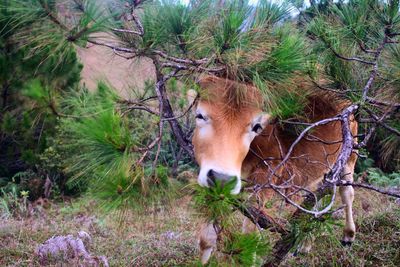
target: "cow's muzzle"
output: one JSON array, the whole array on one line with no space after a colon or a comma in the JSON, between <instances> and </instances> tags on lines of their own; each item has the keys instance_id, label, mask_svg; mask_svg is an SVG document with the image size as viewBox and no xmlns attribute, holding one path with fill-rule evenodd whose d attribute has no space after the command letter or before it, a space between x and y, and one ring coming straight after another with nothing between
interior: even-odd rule
<instances>
[{"instance_id":1,"label":"cow's muzzle","mask_svg":"<svg viewBox=\"0 0 400 267\"><path fill-rule=\"evenodd\" d=\"M209 187L213 187L216 186L218 180L222 187L226 183L234 178L230 175L228 175L214 171L215 170L210 169L207 174L207 183Z\"/></svg>"}]
</instances>

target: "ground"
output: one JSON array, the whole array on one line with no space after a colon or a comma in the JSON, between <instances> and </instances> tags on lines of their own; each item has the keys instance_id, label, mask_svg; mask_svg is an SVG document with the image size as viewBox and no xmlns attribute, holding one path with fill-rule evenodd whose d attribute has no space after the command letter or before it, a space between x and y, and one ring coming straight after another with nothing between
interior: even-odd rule
<instances>
[{"instance_id":1,"label":"ground","mask_svg":"<svg viewBox=\"0 0 400 267\"><path fill-rule=\"evenodd\" d=\"M118 93L122 97L126 99L134 97L132 94L133 90L144 89L145 80L154 81L155 77L155 70L150 60L146 58L140 58L133 60L128 60L118 56L110 49L106 47L98 46L89 44L86 48L77 47L77 50L80 60L83 64L83 68L81 74L81 83L83 84L91 90L95 90L99 81L103 81L111 85ZM103 34L96 36L100 41L109 41L114 39L110 36Z\"/></svg>"},{"instance_id":2,"label":"ground","mask_svg":"<svg viewBox=\"0 0 400 267\"><path fill-rule=\"evenodd\" d=\"M106 256L110 266L197 266L196 230L199 220L198 215L193 211L189 197L178 199L171 205L167 207L161 205L150 210L139 212L129 212L121 217L115 214L107 215L100 209L96 208L95 201L87 197L50 203L52 204L43 206L37 205L30 217L17 219L13 218L1 219L0 224L0 266L41 266L35 252L38 246L55 235L75 234L80 231L86 231L92 239L88 248L90 253L94 256ZM280 266L400 266L400 207L393 199L363 190L357 190L356 199L356 219L358 231L357 240L351 248L341 246L338 242L332 241L337 239L327 238L327 234L316 237L313 251L309 254L288 257ZM68 262L50 261L48 266L76 266L77 262L73 260ZM340 238L341 229L338 225L335 229L334 237ZM337 218L338 222L342 222L340 214ZM123 224L118 223L122 218Z\"/></svg>"},{"instance_id":3,"label":"ground","mask_svg":"<svg viewBox=\"0 0 400 267\"><path fill-rule=\"evenodd\" d=\"M85 231L90 235L92 240L89 247L89 252L95 256L106 256L110 266L189 266L196 258L196 221L190 213L188 206L189 201L185 198L178 200L174 205L167 208L158 207L156 213L152 210L140 212L123 216L124 223L120 225L119 220L121 214L115 214L105 215L103 211L94 209L94 201L84 197L85 198L73 199L62 203L53 203L47 208L35 208L36 212L33 216L19 220L9 219L0 222L0 266L40 266L38 258L35 254L36 248L54 235L64 235L71 234L75 235L80 231ZM53 261L50 265L59 266L73 266L75 261L61 262L57 263Z\"/></svg>"}]
</instances>

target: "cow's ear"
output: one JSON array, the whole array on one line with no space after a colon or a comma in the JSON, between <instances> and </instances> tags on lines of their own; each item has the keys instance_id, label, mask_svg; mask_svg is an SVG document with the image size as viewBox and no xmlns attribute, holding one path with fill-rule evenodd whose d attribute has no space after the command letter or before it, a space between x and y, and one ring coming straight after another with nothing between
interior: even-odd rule
<instances>
[{"instance_id":1,"label":"cow's ear","mask_svg":"<svg viewBox=\"0 0 400 267\"><path fill-rule=\"evenodd\" d=\"M260 134L270 122L271 118L271 116L270 114L262 113L256 117L252 124L252 126L251 130L257 134Z\"/></svg>"},{"instance_id":2,"label":"cow's ear","mask_svg":"<svg viewBox=\"0 0 400 267\"><path fill-rule=\"evenodd\" d=\"M189 89L186 94L188 103L190 104L188 105L192 105L195 100L196 102L196 100L198 96L198 92L194 91L196 90L190 89Z\"/></svg>"}]
</instances>

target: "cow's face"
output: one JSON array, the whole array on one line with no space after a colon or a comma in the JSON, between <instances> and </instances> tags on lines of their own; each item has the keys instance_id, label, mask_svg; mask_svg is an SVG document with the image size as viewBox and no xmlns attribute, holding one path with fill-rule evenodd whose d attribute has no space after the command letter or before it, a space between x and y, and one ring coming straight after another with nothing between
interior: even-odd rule
<instances>
[{"instance_id":1,"label":"cow's face","mask_svg":"<svg viewBox=\"0 0 400 267\"><path fill-rule=\"evenodd\" d=\"M214 186L219 179L223 183L235 177L238 181L231 193L236 194L240 192L241 186L241 172L242 164L249 150L251 143L256 136L261 133L266 126L270 116L262 112L258 105L255 103L244 104L240 103L231 107L227 97L219 94L223 93L223 90L233 90L231 86L226 86L226 80L213 78L211 85L209 79L206 82L200 83L201 89L207 93L208 97L200 97L195 110L196 122L196 126L193 137L194 152L197 163L200 165L200 172L198 177L198 181L201 186ZM250 100L260 100L254 97ZM254 87L250 90L256 90Z\"/></svg>"}]
</instances>

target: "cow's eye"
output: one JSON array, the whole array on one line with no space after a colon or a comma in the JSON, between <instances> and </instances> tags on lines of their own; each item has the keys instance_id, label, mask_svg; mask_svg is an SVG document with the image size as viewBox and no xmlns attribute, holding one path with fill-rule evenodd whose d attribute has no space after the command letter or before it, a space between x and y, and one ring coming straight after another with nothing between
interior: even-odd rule
<instances>
[{"instance_id":1,"label":"cow's eye","mask_svg":"<svg viewBox=\"0 0 400 267\"><path fill-rule=\"evenodd\" d=\"M252 131L258 134L259 134L261 133L263 129L260 123L255 124L252 128Z\"/></svg>"},{"instance_id":2,"label":"cow's eye","mask_svg":"<svg viewBox=\"0 0 400 267\"><path fill-rule=\"evenodd\" d=\"M196 119L202 120L206 120L206 119L202 114L198 113L197 115L196 113Z\"/></svg>"}]
</instances>

